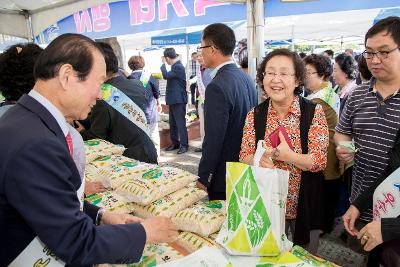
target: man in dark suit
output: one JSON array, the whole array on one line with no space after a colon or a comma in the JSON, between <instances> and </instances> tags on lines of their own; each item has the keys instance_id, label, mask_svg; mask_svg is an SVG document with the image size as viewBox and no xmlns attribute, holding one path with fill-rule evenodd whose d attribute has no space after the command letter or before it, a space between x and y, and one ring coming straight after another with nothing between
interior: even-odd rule
<instances>
[{"instance_id":1,"label":"man in dark suit","mask_svg":"<svg viewBox=\"0 0 400 267\"><path fill-rule=\"evenodd\" d=\"M186 78L185 69L178 57L178 56L173 48L166 48L164 51L163 64L160 68L164 79L167 79L166 94L166 103L169 107L169 116L170 136L172 143L172 145L166 148L166 151L171 151L179 148L177 154L181 154L188 151L188 135L185 118L186 112L187 95L186 88ZM171 69L168 73L165 64L171 65Z\"/></svg>"},{"instance_id":2,"label":"man in dark suit","mask_svg":"<svg viewBox=\"0 0 400 267\"><path fill-rule=\"evenodd\" d=\"M232 55L236 42L233 30L221 23L208 25L203 32L200 50L205 67L214 69L211 74L212 80L207 86L205 96L205 105L204 109L205 115L205 136L202 147L203 151L198 170L199 179L197 185L200 188L207 189L210 200L217 199L225 199L226 183L225 184L226 162L238 162L244 123L248 111L257 104L257 95L254 83L248 75L236 66L232 59Z\"/></svg>"},{"instance_id":3,"label":"man in dark suit","mask_svg":"<svg viewBox=\"0 0 400 267\"><path fill-rule=\"evenodd\" d=\"M91 113L90 120L90 128L84 129L80 124L79 130L84 140L99 138L106 140L114 144L121 144L126 148L124 155L131 158L144 162L157 164L157 150L149 135L138 126L135 121L131 121L116 109L103 100L98 100ZM99 43L105 57L107 78L106 83L115 87L127 96L144 112L150 104L150 96L151 92L145 89L139 80L131 80L120 74L118 67L118 60L111 46L105 43Z\"/></svg>"},{"instance_id":4,"label":"man in dark suit","mask_svg":"<svg viewBox=\"0 0 400 267\"><path fill-rule=\"evenodd\" d=\"M31 266L46 263L50 258L49 253L42 257L45 246L69 266L78 266L105 263L137 262L141 256L145 242L169 242L178 234L168 218L155 218L144 221L130 215L123 215L110 213L82 201L82 181L73 158L73 144L70 132L66 121L85 119L91 108L101 96L100 86L105 80L106 68L101 50L95 42L88 38L77 34L66 34L58 37L42 52L35 64L35 72L36 84L29 94L23 96L0 120L0 185L0 234L3 245L0 250L0 266L7 266L12 262L19 261L19 266ZM33 256L22 259L30 248L35 251ZM96 226L100 224L120 224Z\"/></svg>"}]
</instances>

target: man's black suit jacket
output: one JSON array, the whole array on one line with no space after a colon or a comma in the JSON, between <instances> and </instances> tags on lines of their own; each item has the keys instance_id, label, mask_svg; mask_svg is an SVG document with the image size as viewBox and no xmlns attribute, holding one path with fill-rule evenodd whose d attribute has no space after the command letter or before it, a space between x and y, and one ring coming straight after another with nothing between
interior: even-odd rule
<instances>
[{"instance_id":1,"label":"man's black suit jacket","mask_svg":"<svg viewBox=\"0 0 400 267\"><path fill-rule=\"evenodd\" d=\"M23 251L36 235L59 257L68 264L74 265L86 265L100 263L134 262L140 259L146 239L146 235L143 226L139 224L121 225L110 225L94 226L94 219L98 210L89 204L85 204L84 210L89 212L91 217L80 211L80 203L76 192L81 184L81 178L74 162L70 155L63 132L55 119L44 106L28 95L24 95L0 120L0 234L2 245L0 251L0 266L6 266Z\"/></svg>"},{"instance_id":2,"label":"man's black suit jacket","mask_svg":"<svg viewBox=\"0 0 400 267\"><path fill-rule=\"evenodd\" d=\"M206 88L204 114L205 112L205 137L203 141L203 150L198 172L200 182L215 192L225 193L225 186L226 162L238 162L244 124L246 116L249 110L257 104L257 93L254 83L248 75L234 64L228 64L219 69L216 75Z\"/></svg>"}]
</instances>

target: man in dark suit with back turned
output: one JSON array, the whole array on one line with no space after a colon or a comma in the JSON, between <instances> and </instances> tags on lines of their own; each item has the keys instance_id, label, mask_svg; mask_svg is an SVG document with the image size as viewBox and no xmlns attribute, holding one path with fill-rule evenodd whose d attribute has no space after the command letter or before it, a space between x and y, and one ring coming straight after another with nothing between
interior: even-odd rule
<instances>
[{"instance_id":1,"label":"man in dark suit with back turned","mask_svg":"<svg viewBox=\"0 0 400 267\"><path fill-rule=\"evenodd\" d=\"M3 245L0 250L0 266L32 266L38 264L45 264L49 259L54 264L48 253L44 254L46 247L69 266L79 266L100 263L116 263L137 262L141 257L145 242L169 242L178 234L169 219L157 217L149 220L144 220L128 215L113 214L83 201L82 182L75 163L71 155L74 149L71 135L66 121L85 119L91 108L101 96L100 88L106 77L106 68L103 55L97 44L87 37L76 34L64 34L55 39L41 54L35 64L35 71L36 84L28 95L23 95L16 104L0 120L0 234Z\"/></svg>"},{"instance_id":2,"label":"man in dark suit with back turned","mask_svg":"<svg viewBox=\"0 0 400 267\"><path fill-rule=\"evenodd\" d=\"M212 80L207 86L205 96L205 105L204 109L205 115L205 136L202 147L203 151L198 170L199 179L197 184L198 188L207 189L210 200L217 199L225 199L226 183L225 184L226 162L238 162L244 123L248 111L257 104L257 95L254 83L248 75L236 66L232 59L232 55L236 42L233 30L223 24L218 23L209 25L204 29L200 48L199 49L203 58L205 67L214 69L211 74Z\"/></svg>"},{"instance_id":3,"label":"man in dark suit with back turned","mask_svg":"<svg viewBox=\"0 0 400 267\"><path fill-rule=\"evenodd\" d=\"M164 79L167 79L166 94L166 103L169 107L169 116L170 136L172 143L172 145L166 148L166 151L171 151L179 148L177 154L181 154L188 151L188 135L185 118L186 112L187 95L186 90L186 78L185 69L178 57L178 56L173 48L166 48L164 51L163 64L160 68ZM168 73L165 64L171 65L171 69Z\"/></svg>"},{"instance_id":4,"label":"man in dark suit with back turned","mask_svg":"<svg viewBox=\"0 0 400 267\"><path fill-rule=\"evenodd\" d=\"M115 108L103 100L98 100L96 104L92 109L90 120L90 129L85 129L79 125L79 130L84 140L99 138L106 140L114 144L122 144L126 149L122 155L144 162L157 164L157 151L154 144L146 131L147 125L147 120L145 128L141 127L141 124L135 120L129 119ZM129 79L119 73L118 64L118 60L112 48L109 44L100 42L99 45L102 48L105 60L107 79L106 83L118 89L130 99L136 105L137 111L146 111L150 103L149 97L151 92L147 92L139 80Z\"/></svg>"}]
</instances>

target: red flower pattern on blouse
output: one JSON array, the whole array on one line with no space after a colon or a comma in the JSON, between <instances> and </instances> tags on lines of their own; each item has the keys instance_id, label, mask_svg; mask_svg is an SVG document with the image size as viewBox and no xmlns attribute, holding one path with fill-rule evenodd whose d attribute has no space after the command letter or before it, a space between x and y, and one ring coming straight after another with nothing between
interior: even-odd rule
<instances>
[{"instance_id":1,"label":"red flower pattern on blouse","mask_svg":"<svg viewBox=\"0 0 400 267\"><path fill-rule=\"evenodd\" d=\"M317 104L308 136L308 154L310 154L313 162L310 172L317 172L322 171L326 168L327 154L327 150L329 142L329 132L325 115L321 106ZM286 116L282 119L279 118L277 112L270 102L268 109L266 127L266 133L264 139L266 147L272 147L268 135L280 126L284 127L294 147L294 152L302 154L300 134L300 109L299 98L297 95L293 101ZM277 168L289 171L289 186L286 207L286 219L296 219L298 200L301 178L301 174L302 170L294 165L279 161L272 161ZM256 146L254 124L254 108L247 115L244 127L240 155L240 162L246 157L255 154Z\"/></svg>"}]
</instances>

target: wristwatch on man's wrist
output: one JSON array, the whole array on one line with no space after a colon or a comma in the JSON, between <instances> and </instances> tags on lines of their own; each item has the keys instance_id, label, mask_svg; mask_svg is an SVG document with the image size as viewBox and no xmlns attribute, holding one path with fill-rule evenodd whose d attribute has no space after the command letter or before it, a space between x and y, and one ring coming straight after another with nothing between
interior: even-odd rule
<instances>
[{"instance_id":1,"label":"wristwatch on man's wrist","mask_svg":"<svg viewBox=\"0 0 400 267\"><path fill-rule=\"evenodd\" d=\"M106 210L102 208L100 209L99 209L97 214L96 216L95 225L100 225L102 220L103 215Z\"/></svg>"}]
</instances>

